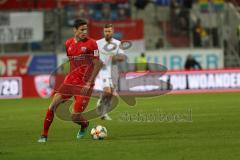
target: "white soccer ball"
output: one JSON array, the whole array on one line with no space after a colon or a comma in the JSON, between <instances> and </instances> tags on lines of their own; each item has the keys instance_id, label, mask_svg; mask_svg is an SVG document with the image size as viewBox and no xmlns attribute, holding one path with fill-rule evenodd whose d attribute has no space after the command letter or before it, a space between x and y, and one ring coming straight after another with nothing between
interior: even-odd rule
<instances>
[{"instance_id":1,"label":"white soccer ball","mask_svg":"<svg viewBox=\"0 0 240 160\"><path fill-rule=\"evenodd\" d=\"M102 140L107 137L107 130L104 126L98 125L96 127L92 128L91 133L92 138L95 140Z\"/></svg>"}]
</instances>

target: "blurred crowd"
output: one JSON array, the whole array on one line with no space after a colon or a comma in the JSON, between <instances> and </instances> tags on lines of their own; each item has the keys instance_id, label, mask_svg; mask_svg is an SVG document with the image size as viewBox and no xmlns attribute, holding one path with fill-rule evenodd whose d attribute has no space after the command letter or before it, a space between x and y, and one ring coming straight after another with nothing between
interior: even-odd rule
<instances>
[{"instance_id":1,"label":"blurred crowd","mask_svg":"<svg viewBox=\"0 0 240 160\"><path fill-rule=\"evenodd\" d=\"M116 21L129 20L131 16L130 9L130 4L128 3L97 3L95 4L72 4L64 6L64 10L66 14L66 21L65 21L67 25L72 25L74 19L79 18L91 19L97 21Z\"/></svg>"},{"instance_id":2,"label":"blurred crowd","mask_svg":"<svg viewBox=\"0 0 240 160\"><path fill-rule=\"evenodd\" d=\"M192 8L193 0L171 0L170 3L169 8L170 6L170 14L172 30L174 34L179 34L181 32L188 32L189 30L189 21L190 9Z\"/></svg>"}]
</instances>

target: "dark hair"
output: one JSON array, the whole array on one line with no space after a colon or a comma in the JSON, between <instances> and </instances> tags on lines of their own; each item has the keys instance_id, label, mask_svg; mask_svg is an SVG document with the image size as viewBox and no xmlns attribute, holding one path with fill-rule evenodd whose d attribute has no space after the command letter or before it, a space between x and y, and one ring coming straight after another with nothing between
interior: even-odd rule
<instances>
[{"instance_id":1,"label":"dark hair","mask_svg":"<svg viewBox=\"0 0 240 160\"><path fill-rule=\"evenodd\" d=\"M83 19L76 19L74 22L73 27L77 29L78 28L83 25L86 25L88 23Z\"/></svg>"},{"instance_id":2,"label":"dark hair","mask_svg":"<svg viewBox=\"0 0 240 160\"><path fill-rule=\"evenodd\" d=\"M113 28L113 24L106 24L105 23L104 28Z\"/></svg>"}]
</instances>

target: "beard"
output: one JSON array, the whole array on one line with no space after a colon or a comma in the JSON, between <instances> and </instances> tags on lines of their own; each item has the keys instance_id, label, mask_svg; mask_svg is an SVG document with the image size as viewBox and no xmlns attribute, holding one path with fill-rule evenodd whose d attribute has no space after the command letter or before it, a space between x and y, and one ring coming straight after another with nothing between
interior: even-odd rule
<instances>
[{"instance_id":1,"label":"beard","mask_svg":"<svg viewBox=\"0 0 240 160\"><path fill-rule=\"evenodd\" d=\"M112 36L106 36L105 39L107 42L110 42L112 38Z\"/></svg>"}]
</instances>

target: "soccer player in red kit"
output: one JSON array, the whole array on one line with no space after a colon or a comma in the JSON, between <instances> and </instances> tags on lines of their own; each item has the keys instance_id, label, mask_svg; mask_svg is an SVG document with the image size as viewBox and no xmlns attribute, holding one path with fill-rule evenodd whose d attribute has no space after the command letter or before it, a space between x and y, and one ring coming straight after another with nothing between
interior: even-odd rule
<instances>
[{"instance_id":1,"label":"soccer player in red kit","mask_svg":"<svg viewBox=\"0 0 240 160\"><path fill-rule=\"evenodd\" d=\"M38 141L38 142L42 143L47 142L48 132L49 129L54 117L54 113L57 107L62 103L63 103L73 96L75 100L74 103L72 117L72 121L80 125L81 127L77 135L78 140L83 137L89 124L87 120L83 119L79 113L83 112L87 105L89 101L92 91L94 84L95 79L97 75L103 64L99 59L98 50L97 46L96 41L88 37L87 36L87 21L79 19L75 21L73 28L74 33L74 37L67 40L65 44L66 48L67 55L69 59L70 63L70 73L68 73L60 87L55 88L55 93L52 101L48 108L44 122L42 134Z\"/></svg>"}]
</instances>

